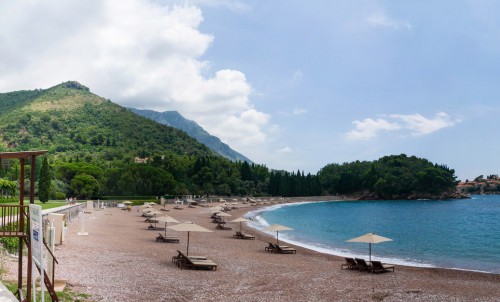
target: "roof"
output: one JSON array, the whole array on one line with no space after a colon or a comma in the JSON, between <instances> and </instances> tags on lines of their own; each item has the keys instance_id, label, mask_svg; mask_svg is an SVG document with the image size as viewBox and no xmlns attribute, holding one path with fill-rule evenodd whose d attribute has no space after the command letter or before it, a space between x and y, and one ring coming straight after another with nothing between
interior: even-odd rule
<instances>
[{"instance_id":1,"label":"roof","mask_svg":"<svg viewBox=\"0 0 500 302\"><path fill-rule=\"evenodd\" d=\"M33 156L38 156L43 154L47 152L47 150L39 150L37 151L29 151L9 152L0 152L0 158L3 159L15 159L30 158Z\"/></svg>"}]
</instances>

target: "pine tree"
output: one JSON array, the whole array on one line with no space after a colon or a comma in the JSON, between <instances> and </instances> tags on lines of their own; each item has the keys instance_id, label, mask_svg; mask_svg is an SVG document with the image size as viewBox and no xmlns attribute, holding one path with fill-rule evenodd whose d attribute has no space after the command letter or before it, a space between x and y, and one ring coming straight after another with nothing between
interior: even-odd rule
<instances>
[{"instance_id":1,"label":"pine tree","mask_svg":"<svg viewBox=\"0 0 500 302\"><path fill-rule=\"evenodd\" d=\"M44 157L42 165L40 172L38 186L38 193L39 199L42 203L46 203L49 199L50 181L50 167L49 169L48 161L46 157Z\"/></svg>"}]
</instances>

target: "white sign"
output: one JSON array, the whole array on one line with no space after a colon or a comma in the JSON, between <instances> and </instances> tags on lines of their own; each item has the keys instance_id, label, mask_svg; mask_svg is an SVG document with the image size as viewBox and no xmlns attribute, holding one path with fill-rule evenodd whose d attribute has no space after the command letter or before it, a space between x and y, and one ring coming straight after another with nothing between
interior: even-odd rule
<instances>
[{"instance_id":1,"label":"white sign","mask_svg":"<svg viewBox=\"0 0 500 302\"><path fill-rule=\"evenodd\" d=\"M43 251L43 234L42 213L42 209L40 205L29 204L30 224L30 242L32 254L32 261L36 263L40 269L41 277L41 301L44 302L44 286L43 282L44 278ZM33 283L33 301L37 302L36 301L35 281ZM32 272L33 277L36 269L33 265Z\"/></svg>"},{"instance_id":2,"label":"white sign","mask_svg":"<svg viewBox=\"0 0 500 302\"><path fill-rule=\"evenodd\" d=\"M42 215L42 211L41 206L32 204L29 205L30 217L30 222L31 230L30 228L32 257L35 262L40 266L43 262L42 254L43 242Z\"/></svg>"}]
</instances>

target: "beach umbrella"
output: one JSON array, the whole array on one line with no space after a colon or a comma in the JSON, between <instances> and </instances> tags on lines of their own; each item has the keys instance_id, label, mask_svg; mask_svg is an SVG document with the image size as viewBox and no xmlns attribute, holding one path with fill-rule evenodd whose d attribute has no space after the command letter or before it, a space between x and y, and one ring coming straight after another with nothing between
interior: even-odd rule
<instances>
[{"instance_id":1,"label":"beach umbrella","mask_svg":"<svg viewBox=\"0 0 500 302\"><path fill-rule=\"evenodd\" d=\"M220 212L216 213L217 216L222 217L222 218L224 222L224 217L230 217L233 215L223 212Z\"/></svg>"},{"instance_id":2,"label":"beach umbrella","mask_svg":"<svg viewBox=\"0 0 500 302\"><path fill-rule=\"evenodd\" d=\"M145 212L144 211L144 216L148 217L152 217L156 215L162 214L163 213L157 210L153 209L153 210Z\"/></svg>"},{"instance_id":3,"label":"beach umbrella","mask_svg":"<svg viewBox=\"0 0 500 302\"><path fill-rule=\"evenodd\" d=\"M285 226L277 224L275 224L270 226L269 226L264 229L264 231L276 231L277 246L278 244L279 246L278 233L279 231L292 230L293 230L292 228Z\"/></svg>"},{"instance_id":4,"label":"beach umbrella","mask_svg":"<svg viewBox=\"0 0 500 302\"><path fill-rule=\"evenodd\" d=\"M232 222L239 222L240 224L240 233L242 230L242 222L245 222L252 221L243 217L238 217L240 218L237 218L233 220L229 221Z\"/></svg>"},{"instance_id":5,"label":"beach umbrella","mask_svg":"<svg viewBox=\"0 0 500 302\"><path fill-rule=\"evenodd\" d=\"M393 241L392 239L380 236L373 233L369 233L346 241L347 242L355 242L368 243L369 245L369 261L371 261L371 245L383 242L389 241Z\"/></svg>"},{"instance_id":6,"label":"beach umbrella","mask_svg":"<svg viewBox=\"0 0 500 302\"><path fill-rule=\"evenodd\" d=\"M211 211L213 213L217 213L221 212L222 208L220 206L216 206L212 208Z\"/></svg>"},{"instance_id":7,"label":"beach umbrella","mask_svg":"<svg viewBox=\"0 0 500 302\"><path fill-rule=\"evenodd\" d=\"M188 257L189 249L189 244L190 232L212 232L212 231L205 228L194 223L190 222L184 222L186 223L175 224L177 225L169 226L168 228L173 230L183 232L187 232L187 249L186 254Z\"/></svg>"},{"instance_id":8,"label":"beach umbrella","mask_svg":"<svg viewBox=\"0 0 500 302\"><path fill-rule=\"evenodd\" d=\"M125 201L121 203L125 204L128 205L128 204L132 204L132 202L130 201Z\"/></svg>"},{"instance_id":9,"label":"beach umbrella","mask_svg":"<svg viewBox=\"0 0 500 302\"><path fill-rule=\"evenodd\" d=\"M165 236L166 238L166 234L167 224L168 222L175 223L180 223L174 218L170 216L166 215L164 216L162 216L155 218L156 221L160 223L161 222L165 223Z\"/></svg>"}]
</instances>

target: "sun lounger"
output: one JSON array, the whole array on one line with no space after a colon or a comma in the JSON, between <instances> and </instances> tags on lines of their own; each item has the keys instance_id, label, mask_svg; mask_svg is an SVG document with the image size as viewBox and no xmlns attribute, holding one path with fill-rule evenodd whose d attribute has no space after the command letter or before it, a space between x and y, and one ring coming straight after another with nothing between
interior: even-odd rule
<instances>
[{"instance_id":1,"label":"sun lounger","mask_svg":"<svg viewBox=\"0 0 500 302\"><path fill-rule=\"evenodd\" d=\"M266 247L265 248L266 251L280 253L296 253L296 250L288 246L284 246L278 245L268 242L268 246Z\"/></svg>"},{"instance_id":2,"label":"sun lounger","mask_svg":"<svg viewBox=\"0 0 500 302\"><path fill-rule=\"evenodd\" d=\"M161 241L171 243L179 243L180 241L180 239L178 237L174 236L164 236L163 234L159 233L158 232L159 236L155 238L157 242Z\"/></svg>"},{"instance_id":3,"label":"sun lounger","mask_svg":"<svg viewBox=\"0 0 500 302\"><path fill-rule=\"evenodd\" d=\"M379 261L371 261L372 268L371 272L377 273L386 272L390 271L392 269L393 273L396 266L388 264L384 264Z\"/></svg>"},{"instance_id":4,"label":"sun lounger","mask_svg":"<svg viewBox=\"0 0 500 302\"><path fill-rule=\"evenodd\" d=\"M232 236L235 238L240 239L255 240L255 236L250 235L239 232L241 231L236 231L236 233Z\"/></svg>"},{"instance_id":5,"label":"sun lounger","mask_svg":"<svg viewBox=\"0 0 500 302\"><path fill-rule=\"evenodd\" d=\"M273 244L269 242L268 244L269 245L265 247L265 250L269 252L277 252L277 249L274 244Z\"/></svg>"},{"instance_id":6,"label":"sun lounger","mask_svg":"<svg viewBox=\"0 0 500 302\"><path fill-rule=\"evenodd\" d=\"M293 253L294 254L296 253L296 249L286 246L274 245L277 249L277 251L278 253L287 254Z\"/></svg>"},{"instance_id":7,"label":"sun lounger","mask_svg":"<svg viewBox=\"0 0 500 302\"><path fill-rule=\"evenodd\" d=\"M371 263L368 262L363 259L359 258L355 258L356 263L359 265L359 269L362 270L370 272L372 271L372 267Z\"/></svg>"},{"instance_id":8,"label":"sun lounger","mask_svg":"<svg viewBox=\"0 0 500 302\"><path fill-rule=\"evenodd\" d=\"M356 269L360 269L361 267L356 261L354 258L345 257L346 263L342 264L341 265L341 270L344 269L352 269L350 270Z\"/></svg>"},{"instance_id":9,"label":"sun lounger","mask_svg":"<svg viewBox=\"0 0 500 302\"><path fill-rule=\"evenodd\" d=\"M225 225L218 223L220 224L217 224L216 228L222 230L232 230L232 229L231 227L223 226Z\"/></svg>"},{"instance_id":10,"label":"sun lounger","mask_svg":"<svg viewBox=\"0 0 500 302\"><path fill-rule=\"evenodd\" d=\"M187 256L182 253L183 252L177 251L178 253L177 257L172 258L174 259L173 260L181 269L185 267L195 269L204 269L217 270L217 264L211 260L208 259L204 256Z\"/></svg>"}]
</instances>

